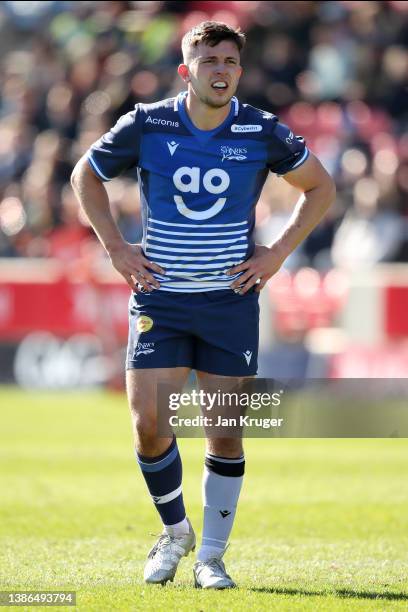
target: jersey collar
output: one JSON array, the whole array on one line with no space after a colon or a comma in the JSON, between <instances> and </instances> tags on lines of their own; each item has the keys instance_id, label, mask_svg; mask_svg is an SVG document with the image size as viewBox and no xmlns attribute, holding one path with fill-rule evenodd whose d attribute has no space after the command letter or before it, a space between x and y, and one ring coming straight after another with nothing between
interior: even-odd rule
<instances>
[{"instance_id":1,"label":"jersey collar","mask_svg":"<svg viewBox=\"0 0 408 612\"><path fill-rule=\"evenodd\" d=\"M232 119L232 118L237 116L239 111L239 104L238 99L234 96L231 100L231 108L229 113L224 122L212 130L202 130L196 127L189 117L185 107L186 98L188 93L187 90L179 93L174 102L174 111L178 112L182 121L191 132L200 140L207 141L215 134L222 130Z\"/></svg>"}]
</instances>

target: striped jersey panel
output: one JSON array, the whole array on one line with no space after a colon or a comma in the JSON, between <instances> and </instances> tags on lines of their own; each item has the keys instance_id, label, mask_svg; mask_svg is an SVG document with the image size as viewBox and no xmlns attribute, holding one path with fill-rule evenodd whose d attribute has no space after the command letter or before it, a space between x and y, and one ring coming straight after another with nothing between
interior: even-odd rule
<instances>
[{"instance_id":1,"label":"striped jersey panel","mask_svg":"<svg viewBox=\"0 0 408 612\"><path fill-rule=\"evenodd\" d=\"M147 257L165 270L165 275L161 275L155 272L154 275L160 283L160 289L167 291L184 292L182 291L195 292L223 289L228 289L233 281L241 273L231 276L225 275L228 269L245 261L248 248L248 222L244 221L236 223L215 224L201 224L173 223L161 221L150 218L148 222L145 243L145 252Z\"/></svg>"}]
</instances>

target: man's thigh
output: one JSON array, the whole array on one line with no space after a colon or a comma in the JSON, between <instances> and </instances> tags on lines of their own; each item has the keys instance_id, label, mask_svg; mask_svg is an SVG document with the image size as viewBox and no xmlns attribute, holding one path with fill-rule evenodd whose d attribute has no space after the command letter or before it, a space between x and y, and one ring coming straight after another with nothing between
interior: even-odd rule
<instances>
[{"instance_id":1,"label":"man's thigh","mask_svg":"<svg viewBox=\"0 0 408 612\"><path fill-rule=\"evenodd\" d=\"M247 376L241 377L216 375L201 371L197 371L198 390L206 393L206 397L210 396L215 399L210 412L202 411L205 416L211 416L213 424L218 422L218 416L231 421L232 425L225 425L217 428L211 425L205 429L207 441L207 452L219 456L229 458L235 458L241 455L243 451L242 440L242 430L239 419L242 409L240 405L240 392L247 391L245 384L254 380L254 376Z\"/></svg>"},{"instance_id":2,"label":"man's thigh","mask_svg":"<svg viewBox=\"0 0 408 612\"><path fill-rule=\"evenodd\" d=\"M170 385L176 392L180 393L187 380L190 370L188 367L178 367L174 368L130 369L126 370L126 382L128 399L131 410L137 414L141 414L152 413L152 415L157 415L157 411L158 389L160 384Z\"/></svg>"}]
</instances>

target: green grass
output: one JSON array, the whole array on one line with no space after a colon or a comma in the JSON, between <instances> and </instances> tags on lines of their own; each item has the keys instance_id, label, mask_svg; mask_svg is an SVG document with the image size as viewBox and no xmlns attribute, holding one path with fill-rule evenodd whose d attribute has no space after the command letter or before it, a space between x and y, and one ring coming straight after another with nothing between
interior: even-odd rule
<instances>
[{"instance_id":1,"label":"green grass","mask_svg":"<svg viewBox=\"0 0 408 612\"><path fill-rule=\"evenodd\" d=\"M238 513L226 561L227 568L240 587L234 591L205 592L192 589L192 556L182 560L174 583L164 587L143 585L142 576L146 554L161 526L146 494L145 485L133 457L131 434L125 398L120 394L96 393L28 393L4 388L0 390L0 586L2 590L76 590L79 611L146 610L242 611L247 610L400 610L408 608L408 490L407 483L408 439L327 440L253 439L246 440L247 470ZM204 446L203 440L179 440L184 466L184 492L188 513L200 533L202 516L200 484Z\"/></svg>"}]
</instances>

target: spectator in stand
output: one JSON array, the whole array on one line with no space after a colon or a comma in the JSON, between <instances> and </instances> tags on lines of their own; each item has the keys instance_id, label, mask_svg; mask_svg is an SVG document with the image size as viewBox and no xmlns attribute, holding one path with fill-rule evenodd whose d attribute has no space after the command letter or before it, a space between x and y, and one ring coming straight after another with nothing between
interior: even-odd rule
<instances>
[{"instance_id":1,"label":"spectator in stand","mask_svg":"<svg viewBox=\"0 0 408 612\"><path fill-rule=\"evenodd\" d=\"M91 234L87 220L83 216L78 209L77 203L70 184L65 184L62 190L61 197L61 222L47 237L47 247L48 255L59 259L68 263L74 259L80 257L83 249L83 244L90 240Z\"/></svg>"},{"instance_id":2,"label":"spectator in stand","mask_svg":"<svg viewBox=\"0 0 408 612\"><path fill-rule=\"evenodd\" d=\"M334 264L338 267L347 269L351 271L361 268L371 267L376 263L393 261L400 250L407 233L407 220L402 220L396 211L386 207L384 202L381 207L379 200L380 192L378 183L371 177L363 177L354 186L353 193L354 199L353 206L345 215L335 236L332 249L332 256Z\"/></svg>"},{"instance_id":3,"label":"spectator in stand","mask_svg":"<svg viewBox=\"0 0 408 612\"><path fill-rule=\"evenodd\" d=\"M377 260L407 260L408 172L407 101L408 41L408 2L234 2L163 2L147 3L116 1L84 3L1 3L0 8L0 90L0 256L52 256L55 244L72 230L73 215L66 212L69 177L74 163L102 133L137 102L147 102L176 94L181 84L172 77L179 60L179 41L192 24L205 19L217 19L241 26L248 34L245 62L247 68L241 80L239 99L271 111L306 137L309 146L337 179L338 203L327 219L290 260L293 270L306 263L324 270L333 263L329 252L336 253L346 227L369 226L374 249L381 257L367 257L373 266ZM136 193L126 188L126 175L117 202L118 221L128 240L138 240L141 234ZM291 214L271 198L267 183L257 215L265 226L278 227L281 217ZM369 214L361 209L361 179L374 180L380 192ZM398 248L391 249L384 231L372 231L378 225L392 229ZM81 225L79 233L89 231Z\"/></svg>"}]
</instances>

